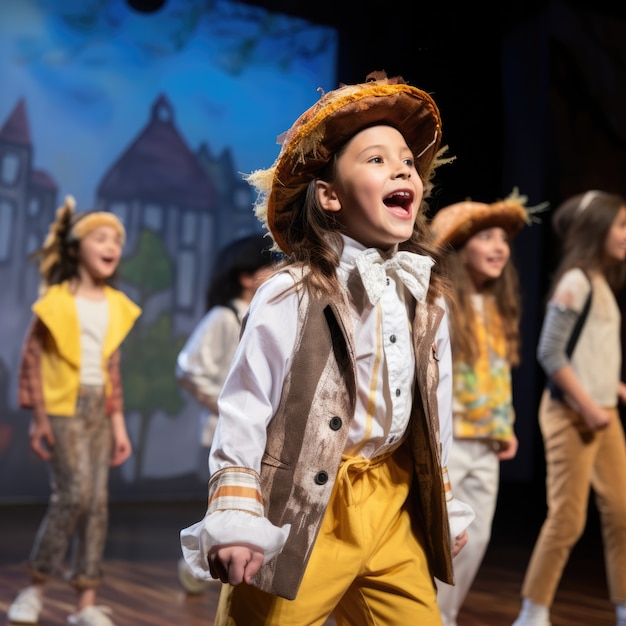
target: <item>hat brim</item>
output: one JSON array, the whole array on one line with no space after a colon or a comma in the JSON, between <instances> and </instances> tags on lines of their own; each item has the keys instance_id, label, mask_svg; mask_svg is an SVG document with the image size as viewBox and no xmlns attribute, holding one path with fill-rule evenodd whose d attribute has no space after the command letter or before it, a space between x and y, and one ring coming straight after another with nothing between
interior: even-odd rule
<instances>
[{"instance_id":1,"label":"hat brim","mask_svg":"<svg viewBox=\"0 0 626 626\"><path fill-rule=\"evenodd\" d=\"M289 253L283 234L290 227L292 203L329 162L336 151L361 130L379 124L389 125L400 131L414 155L417 168L423 180L428 181L431 176L433 162L441 143L441 121L438 109L432 98L426 92L406 84L391 84L373 82L360 85L346 86L325 95L298 119L287 134L282 150L275 164L267 208L267 224L278 246Z\"/></svg>"},{"instance_id":2,"label":"hat brim","mask_svg":"<svg viewBox=\"0 0 626 626\"><path fill-rule=\"evenodd\" d=\"M491 204L469 201L460 202L440 209L435 215L431 224L436 240L439 245L447 243L455 247L462 245L471 237L482 230L493 227L503 228L511 238L515 236L529 220L527 212L524 206L518 202L503 200Z\"/></svg>"}]
</instances>

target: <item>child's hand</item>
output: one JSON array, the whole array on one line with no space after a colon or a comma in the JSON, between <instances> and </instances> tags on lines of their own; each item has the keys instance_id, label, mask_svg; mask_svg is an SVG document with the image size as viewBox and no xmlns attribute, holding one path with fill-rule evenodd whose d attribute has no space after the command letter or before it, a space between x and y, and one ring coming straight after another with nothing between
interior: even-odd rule
<instances>
[{"instance_id":1,"label":"child's hand","mask_svg":"<svg viewBox=\"0 0 626 626\"><path fill-rule=\"evenodd\" d=\"M126 428L123 414L119 413L114 413L111 417L112 430L113 436L113 447L110 465L113 467L119 466L128 459L132 452L132 445L128 436Z\"/></svg>"},{"instance_id":2,"label":"child's hand","mask_svg":"<svg viewBox=\"0 0 626 626\"><path fill-rule=\"evenodd\" d=\"M611 420L611 413L602 407L594 403L594 404L580 412L587 428L591 431L601 430L607 427Z\"/></svg>"},{"instance_id":3,"label":"child's hand","mask_svg":"<svg viewBox=\"0 0 626 626\"><path fill-rule=\"evenodd\" d=\"M618 395L619 399L622 404L626 404L626 383L622 382L621 381L618 385Z\"/></svg>"},{"instance_id":4,"label":"child's hand","mask_svg":"<svg viewBox=\"0 0 626 626\"><path fill-rule=\"evenodd\" d=\"M508 445L504 448L500 449L497 454L499 460L508 460L513 459L516 455L518 448L519 443L517 438L514 433L507 443Z\"/></svg>"},{"instance_id":5,"label":"child's hand","mask_svg":"<svg viewBox=\"0 0 626 626\"><path fill-rule=\"evenodd\" d=\"M209 551L208 558L210 572L213 577L231 585L237 585L243 582L249 584L252 578L259 570L263 563L265 552L256 546L249 544L236 544L238 545L215 546Z\"/></svg>"},{"instance_id":6,"label":"child's hand","mask_svg":"<svg viewBox=\"0 0 626 626\"><path fill-rule=\"evenodd\" d=\"M116 467L120 465L128 459L132 452L132 445L127 435L125 438L115 438L112 456L110 463L111 467Z\"/></svg>"},{"instance_id":7,"label":"child's hand","mask_svg":"<svg viewBox=\"0 0 626 626\"><path fill-rule=\"evenodd\" d=\"M464 530L461 534L456 537L454 545L452 549L452 557L456 557L461 550L466 544L469 538L467 531L468 530Z\"/></svg>"},{"instance_id":8,"label":"child's hand","mask_svg":"<svg viewBox=\"0 0 626 626\"><path fill-rule=\"evenodd\" d=\"M45 419L38 420L32 419L30 425L29 432L31 449L42 459L48 461L51 457L51 451L54 447L55 441L49 421L46 415Z\"/></svg>"}]
</instances>

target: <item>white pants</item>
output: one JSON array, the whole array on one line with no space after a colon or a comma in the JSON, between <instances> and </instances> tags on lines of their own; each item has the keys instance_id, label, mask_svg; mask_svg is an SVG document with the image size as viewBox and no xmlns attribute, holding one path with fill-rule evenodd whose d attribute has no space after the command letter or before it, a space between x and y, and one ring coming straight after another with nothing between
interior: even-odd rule
<instances>
[{"instance_id":1,"label":"white pants","mask_svg":"<svg viewBox=\"0 0 626 626\"><path fill-rule=\"evenodd\" d=\"M490 538L499 485L500 461L490 443L480 440L454 439L447 464L452 492L456 498L469 504L474 509L476 516L468 529L469 541L454 560L455 585L451 586L437 580L438 600L444 626L456 626L458 613L472 585L484 557Z\"/></svg>"}]
</instances>

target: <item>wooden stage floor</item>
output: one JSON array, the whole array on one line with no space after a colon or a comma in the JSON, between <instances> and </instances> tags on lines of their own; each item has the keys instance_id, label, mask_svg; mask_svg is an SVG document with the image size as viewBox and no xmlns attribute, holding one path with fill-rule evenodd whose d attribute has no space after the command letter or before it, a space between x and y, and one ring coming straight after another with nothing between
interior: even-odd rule
<instances>
[{"instance_id":1,"label":"wooden stage floor","mask_svg":"<svg viewBox=\"0 0 626 626\"><path fill-rule=\"evenodd\" d=\"M178 585L176 566L180 554L178 535L180 529L200 519L204 512L204 502L112 503L105 565L106 577L98 597L98 603L112 607L115 626L212 626L219 589L218 582L201 596L187 596ZM543 515L542 505L535 494L528 494L528 488L504 485L496 514L492 541L482 567L459 618L458 626L511 626L519 610L519 593L525 568ZM599 526L595 509L590 509L590 518L587 530L577 546L567 567L552 612L552 626L615 626L613 607L608 601ZM6 611L15 594L27 583L25 561L44 509L38 505L0 505L0 624L7 624ZM54 581L49 586L40 626L62 626L73 609L74 594L64 583ZM326 626L335 625L331 617Z\"/></svg>"}]
</instances>

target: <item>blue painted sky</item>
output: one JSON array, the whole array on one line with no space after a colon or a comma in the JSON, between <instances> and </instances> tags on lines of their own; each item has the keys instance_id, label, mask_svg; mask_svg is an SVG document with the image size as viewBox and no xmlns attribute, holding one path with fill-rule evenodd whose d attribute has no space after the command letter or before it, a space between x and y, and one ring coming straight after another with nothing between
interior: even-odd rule
<instances>
[{"instance_id":1,"label":"blue painted sky","mask_svg":"<svg viewBox=\"0 0 626 626\"><path fill-rule=\"evenodd\" d=\"M257 8L224 1L210 3L205 0L168 0L162 10L152 14L137 14L122 0L1 0L0 5L0 74L3 78L0 93L0 125L4 123L20 98L25 98L34 150L34 166L50 173L59 184L59 200L68 192L76 196L79 209L91 208L99 179L149 121L152 102L164 92L174 107L176 125L192 151L205 141L215 156L230 147L236 168L243 173L269 166L278 154L276 139L307 108L319 98L318 87L327 90L337 87L336 70L337 37L335 31L283 15L269 14Z\"/></svg>"}]
</instances>

